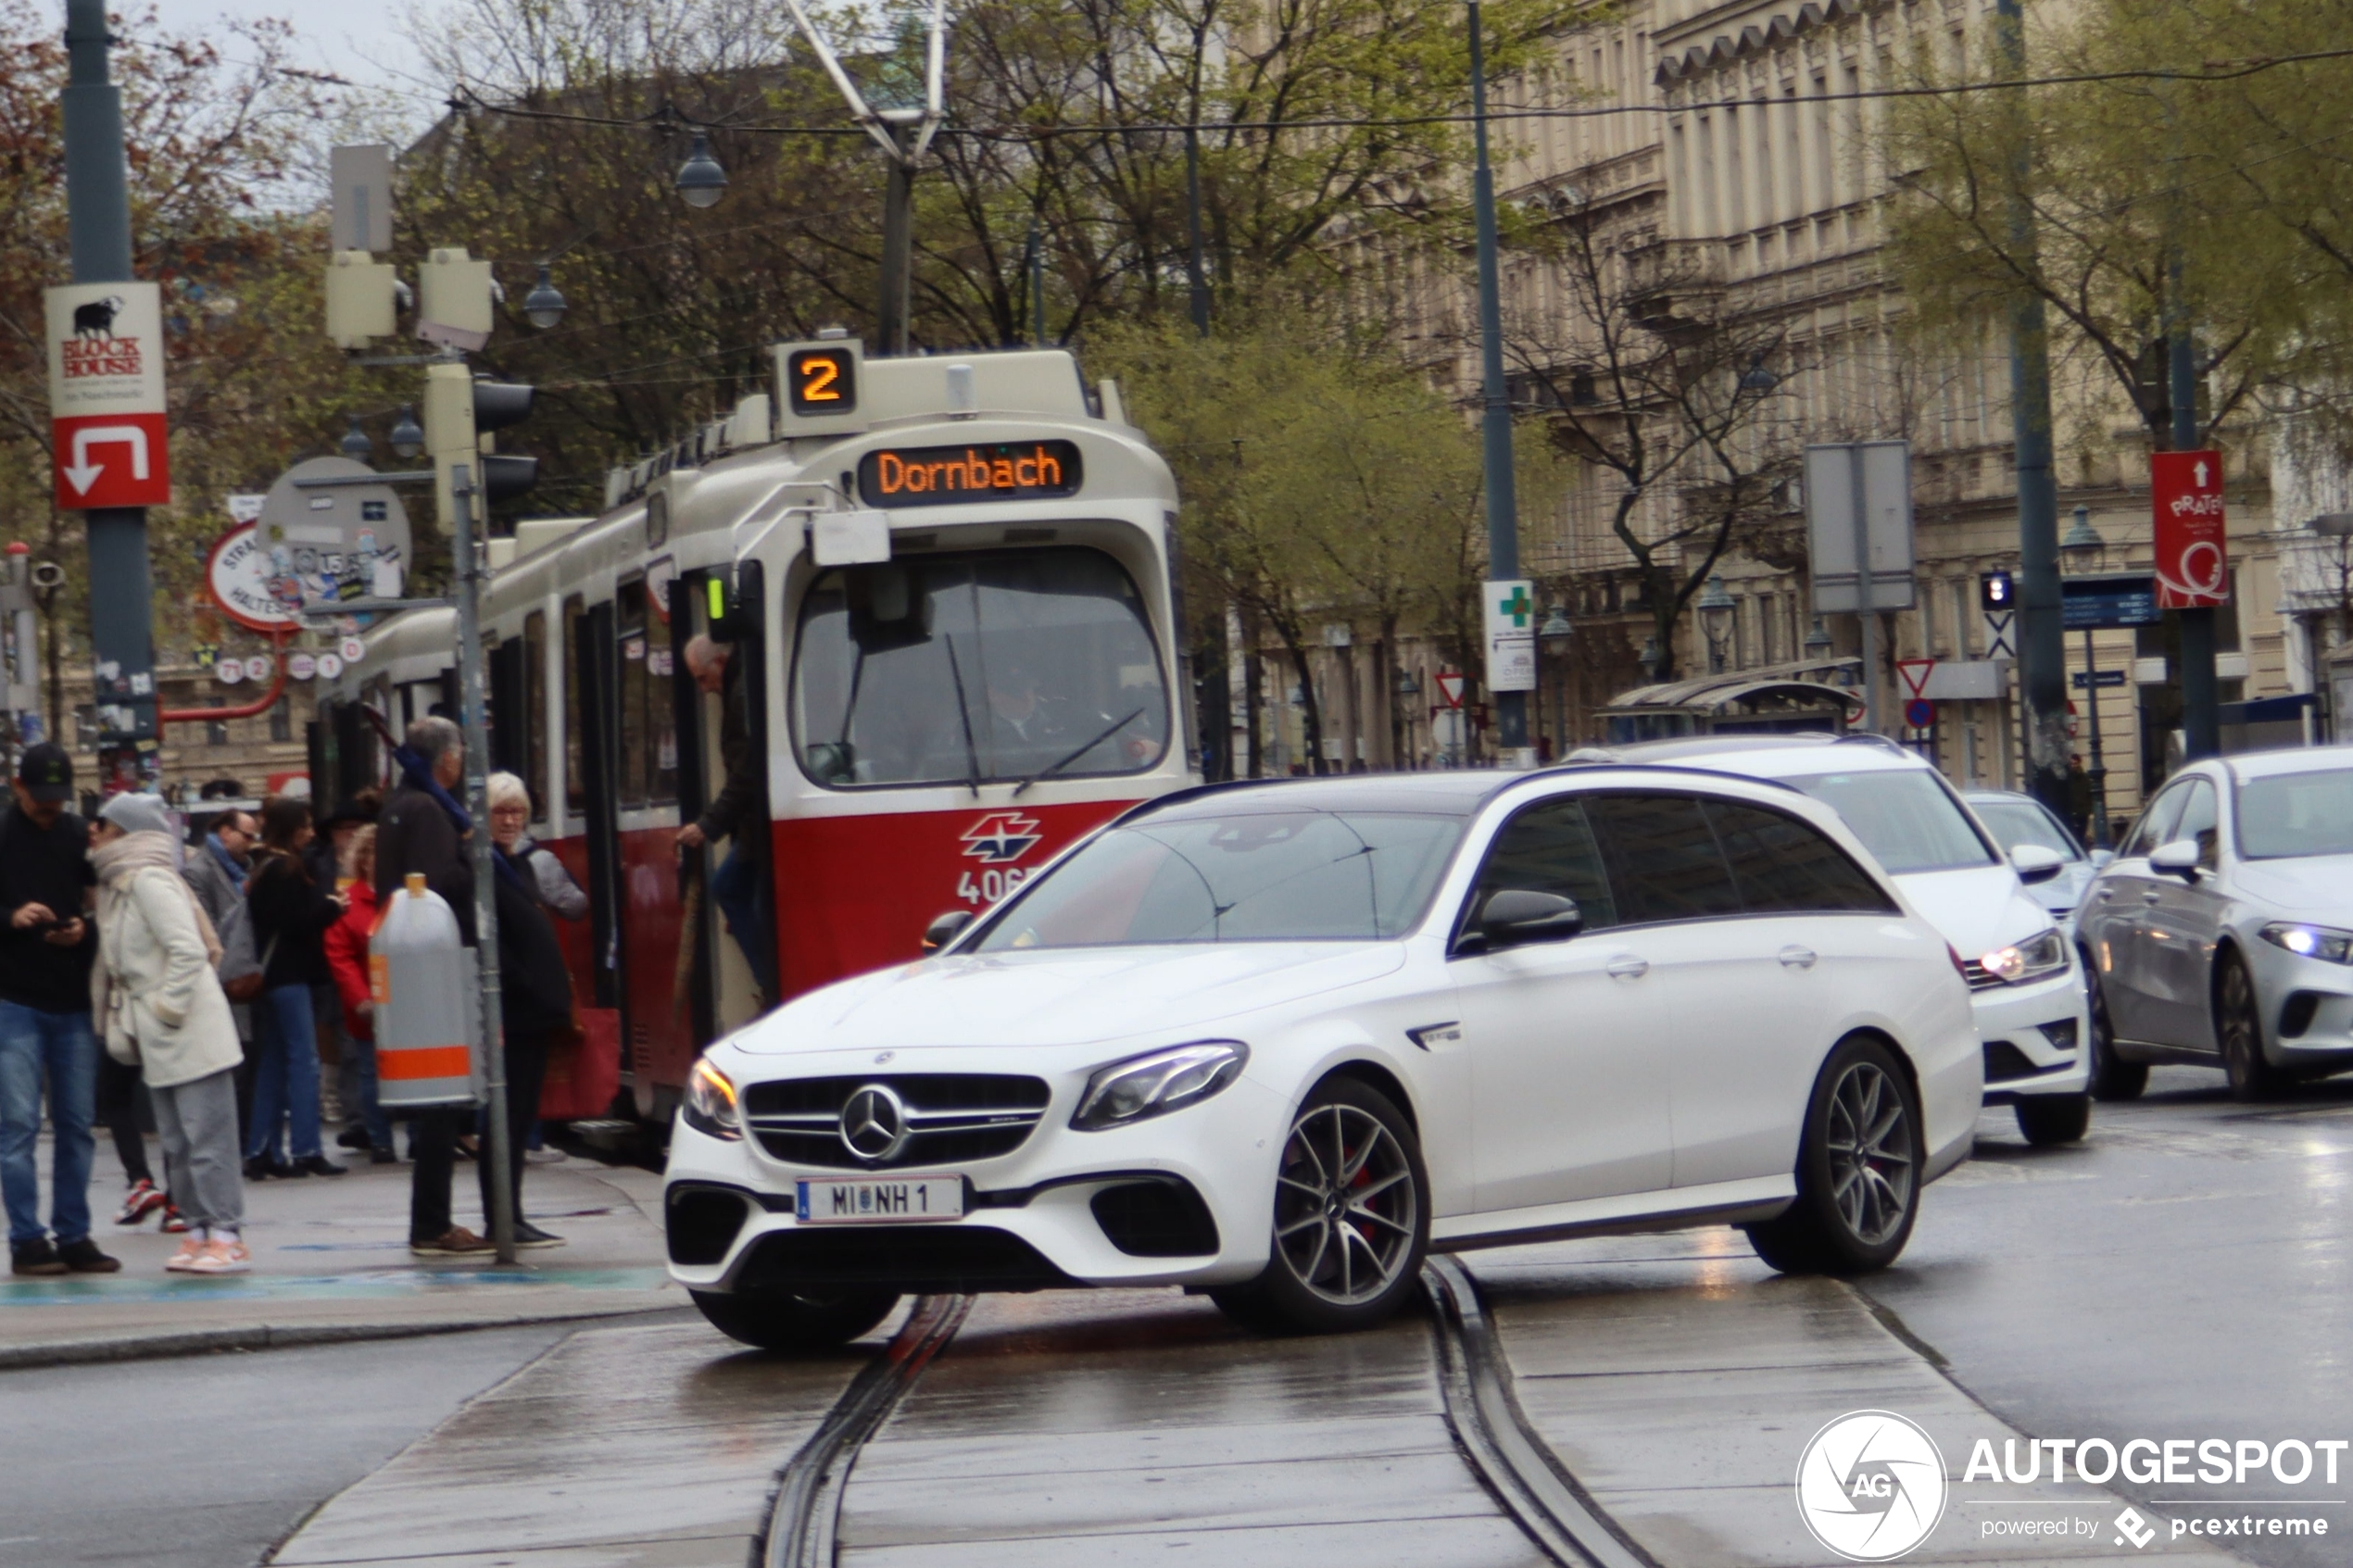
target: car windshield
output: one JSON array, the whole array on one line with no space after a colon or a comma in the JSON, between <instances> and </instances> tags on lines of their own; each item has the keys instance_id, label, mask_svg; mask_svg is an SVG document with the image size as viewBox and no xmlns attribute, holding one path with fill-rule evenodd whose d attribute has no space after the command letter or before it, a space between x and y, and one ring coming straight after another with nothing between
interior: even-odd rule
<instances>
[{"instance_id":1,"label":"car windshield","mask_svg":"<svg viewBox=\"0 0 2353 1568\"><path fill-rule=\"evenodd\" d=\"M1118 562L1097 549L1061 547L929 554L824 572L803 599L792 680L792 727L801 765L817 783L834 787L1027 780L1043 775L1082 776L1139 772L1157 765L1167 746L1169 702L1153 637L1135 584Z\"/></svg>"},{"instance_id":2,"label":"car windshield","mask_svg":"<svg viewBox=\"0 0 2353 1568\"><path fill-rule=\"evenodd\" d=\"M1442 815L1271 809L1211 816L1142 821L1104 833L1022 892L976 943L976 951L1144 944L1370 940L1397 936L1419 921L1463 829L1460 819Z\"/></svg>"},{"instance_id":3,"label":"car windshield","mask_svg":"<svg viewBox=\"0 0 2353 1568\"><path fill-rule=\"evenodd\" d=\"M2245 859L2259 859L2353 854L2353 770L2339 769L2279 774L2249 780L2240 786L2236 809L2239 846Z\"/></svg>"},{"instance_id":4,"label":"car windshield","mask_svg":"<svg viewBox=\"0 0 2353 1568\"><path fill-rule=\"evenodd\" d=\"M1848 826L1889 872L1900 874L1982 866L1994 863L1994 858L1943 784L1928 770L1906 768L1790 777L1782 781L1837 809Z\"/></svg>"},{"instance_id":5,"label":"car windshield","mask_svg":"<svg viewBox=\"0 0 2353 1568\"><path fill-rule=\"evenodd\" d=\"M2082 859L2082 852L2070 834L2039 806L2026 801L1978 799L1970 804L2005 850L2014 850L2024 845L2039 846L2053 850L2070 861Z\"/></svg>"}]
</instances>

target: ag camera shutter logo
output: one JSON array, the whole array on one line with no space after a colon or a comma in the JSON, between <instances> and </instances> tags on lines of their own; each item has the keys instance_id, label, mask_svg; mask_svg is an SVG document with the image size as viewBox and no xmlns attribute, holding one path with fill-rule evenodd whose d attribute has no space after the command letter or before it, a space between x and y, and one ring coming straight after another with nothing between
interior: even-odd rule
<instances>
[{"instance_id":1,"label":"ag camera shutter logo","mask_svg":"<svg viewBox=\"0 0 2353 1568\"><path fill-rule=\"evenodd\" d=\"M1881 1410L1850 1412L1826 1424L1809 1441L1800 1460L1796 1480L1796 1505L1810 1533L1828 1549L1853 1562L1880 1562L1902 1557L1924 1541L1939 1523L1947 1500L1946 1471L1939 1449L1922 1427L1902 1416Z\"/></svg>"}]
</instances>

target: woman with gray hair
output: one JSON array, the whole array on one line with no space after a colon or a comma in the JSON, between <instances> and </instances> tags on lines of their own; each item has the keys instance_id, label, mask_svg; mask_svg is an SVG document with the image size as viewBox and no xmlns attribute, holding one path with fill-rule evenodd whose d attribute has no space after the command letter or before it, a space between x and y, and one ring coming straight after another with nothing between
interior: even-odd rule
<instances>
[{"instance_id":1,"label":"woman with gray hair","mask_svg":"<svg viewBox=\"0 0 2353 1568\"><path fill-rule=\"evenodd\" d=\"M111 1058L144 1069L164 1153L167 1187L189 1224L180 1249L165 1264L171 1271L213 1274L248 1272L251 1255L242 1239L244 1215L234 1073L244 1053L214 967L221 954L219 940L192 890L177 872L180 845L170 813L157 796L126 792L108 800L92 829L99 956L92 976L93 1020Z\"/></svg>"},{"instance_id":2,"label":"woman with gray hair","mask_svg":"<svg viewBox=\"0 0 2353 1568\"><path fill-rule=\"evenodd\" d=\"M585 920L588 912L588 898L554 854L532 839L526 828L531 816L531 797L523 780L510 771L491 772L485 784L492 838L496 846L520 870L526 871L539 898L550 912L566 921Z\"/></svg>"}]
</instances>

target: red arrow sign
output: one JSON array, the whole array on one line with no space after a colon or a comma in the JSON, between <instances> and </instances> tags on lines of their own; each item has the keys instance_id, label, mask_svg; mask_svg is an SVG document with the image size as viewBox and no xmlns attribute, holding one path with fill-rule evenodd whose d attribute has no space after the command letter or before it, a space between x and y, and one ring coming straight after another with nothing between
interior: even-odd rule
<instances>
[{"instance_id":1,"label":"red arrow sign","mask_svg":"<svg viewBox=\"0 0 2353 1568\"><path fill-rule=\"evenodd\" d=\"M64 509L161 506L171 499L166 417L159 413L88 415L53 420L53 452L57 505Z\"/></svg>"}]
</instances>

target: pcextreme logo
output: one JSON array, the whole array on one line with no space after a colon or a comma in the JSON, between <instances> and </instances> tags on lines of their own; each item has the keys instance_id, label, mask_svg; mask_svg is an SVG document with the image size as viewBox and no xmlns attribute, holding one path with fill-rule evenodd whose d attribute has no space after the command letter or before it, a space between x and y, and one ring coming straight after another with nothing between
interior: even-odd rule
<instances>
[{"instance_id":1,"label":"pcextreme logo","mask_svg":"<svg viewBox=\"0 0 2353 1568\"><path fill-rule=\"evenodd\" d=\"M1904 1416L1869 1409L1843 1415L1822 1427L1806 1445L1797 1468L1796 1499L1801 1516L1817 1540L1837 1555L1855 1562L1880 1562L1902 1557L1923 1542L1940 1523L1948 1497L1942 1454L1925 1430Z\"/></svg>"}]
</instances>

